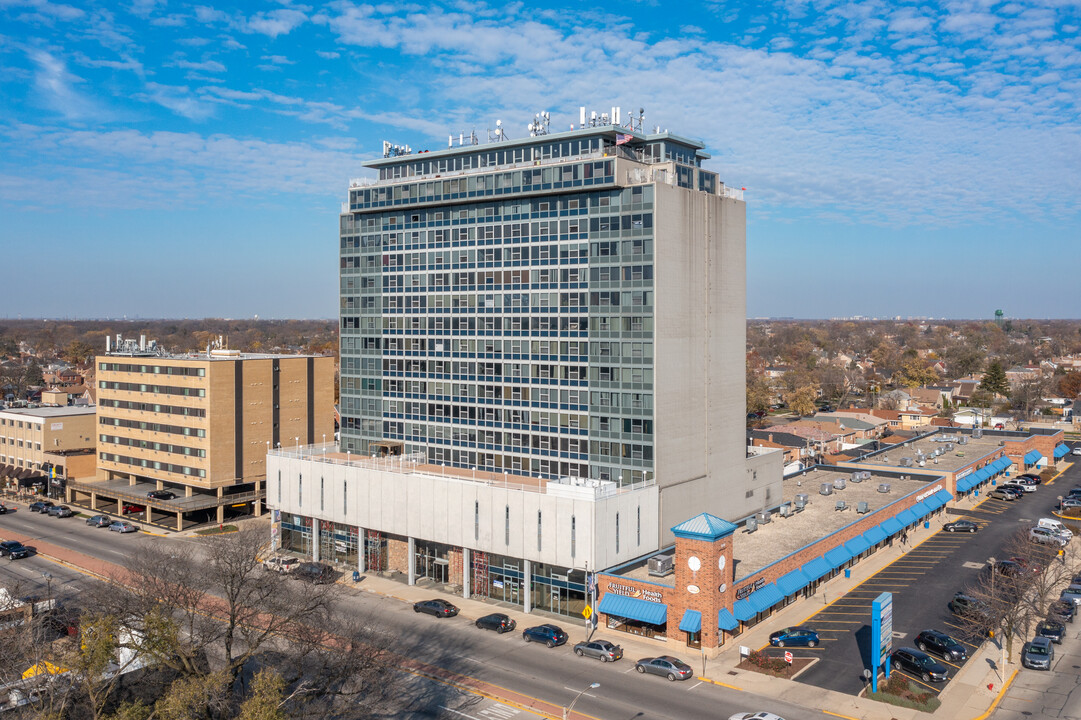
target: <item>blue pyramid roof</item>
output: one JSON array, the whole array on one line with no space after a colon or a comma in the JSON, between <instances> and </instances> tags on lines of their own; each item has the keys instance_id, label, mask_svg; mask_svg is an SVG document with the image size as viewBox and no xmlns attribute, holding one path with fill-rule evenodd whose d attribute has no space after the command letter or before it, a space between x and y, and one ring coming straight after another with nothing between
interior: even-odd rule
<instances>
[{"instance_id":1,"label":"blue pyramid roof","mask_svg":"<svg viewBox=\"0 0 1081 720\"><path fill-rule=\"evenodd\" d=\"M671 529L674 535L679 538L700 539L712 541L731 534L736 530L737 526L732 523L707 513L702 513L675 526Z\"/></svg>"}]
</instances>

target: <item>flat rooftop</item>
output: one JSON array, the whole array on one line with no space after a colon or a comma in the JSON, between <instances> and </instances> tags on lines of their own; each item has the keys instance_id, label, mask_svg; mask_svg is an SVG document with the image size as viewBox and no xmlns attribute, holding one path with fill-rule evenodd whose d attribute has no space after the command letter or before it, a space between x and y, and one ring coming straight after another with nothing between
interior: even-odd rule
<instances>
[{"instance_id":1,"label":"flat rooftop","mask_svg":"<svg viewBox=\"0 0 1081 720\"><path fill-rule=\"evenodd\" d=\"M131 358L144 360L189 361L203 362L274 359L314 358L327 356L304 354L291 354L257 353L234 351L213 351L209 354L201 352L174 354L170 353L151 353L136 351L131 352L114 350L103 354L97 357L122 358Z\"/></svg>"},{"instance_id":2,"label":"flat rooftop","mask_svg":"<svg viewBox=\"0 0 1081 720\"><path fill-rule=\"evenodd\" d=\"M769 523L759 524L757 530L748 533L743 525L733 534L734 578L738 582L786 556L831 534L865 517L857 512L859 502L866 502L869 515L914 492L933 486L940 478L927 475L911 475L907 473L871 471L871 478L858 483L851 482L852 469L818 466L803 473L785 478L783 482L783 503L793 502L797 494L807 494L807 504L803 510L784 518L774 510ZM674 575L655 577L648 574L647 556L622 567L613 574L673 587ZM833 489L831 495L825 496L818 494L823 483L833 484L835 479L845 479L846 487L842 490ZM838 500L845 500L845 510L836 510ZM879 492L882 483L889 484L889 492Z\"/></svg>"},{"instance_id":3,"label":"flat rooftop","mask_svg":"<svg viewBox=\"0 0 1081 720\"><path fill-rule=\"evenodd\" d=\"M849 461L864 466L877 466L885 468L918 472L956 472L977 460L1002 449L1002 442L1006 440L1021 441L1031 434L1026 432L1008 432L984 433L982 438L973 438L971 433L961 433L955 430L937 432L917 437L860 458L856 457ZM909 467L901 466L902 458L910 458L913 464ZM923 465L919 464L920 452L924 456ZM963 437L964 443L959 442Z\"/></svg>"},{"instance_id":4,"label":"flat rooftop","mask_svg":"<svg viewBox=\"0 0 1081 720\"><path fill-rule=\"evenodd\" d=\"M96 406L63 406L61 407L17 408L0 410L0 414L7 416L17 415L23 418L40 418L44 419L62 417L92 415L96 413Z\"/></svg>"}]
</instances>

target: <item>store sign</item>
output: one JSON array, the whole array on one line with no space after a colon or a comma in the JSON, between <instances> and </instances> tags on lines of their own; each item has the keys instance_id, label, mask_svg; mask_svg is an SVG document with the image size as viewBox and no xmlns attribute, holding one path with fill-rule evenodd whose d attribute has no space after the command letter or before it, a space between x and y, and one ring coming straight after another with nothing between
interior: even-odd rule
<instances>
[{"instance_id":1,"label":"store sign","mask_svg":"<svg viewBox=\"0 0 1081 720\"><path fill-rule=\"evenodd\" d=\"M942 485L938 484L932 488L918 495L917 496L915 502L919 502L928 497L934 494L939 490L943 489ZM962 473L957 476L957 480L963 477L969 473L965 472L967 473ZM971 472L971 468L970 468L968 472Z\"/></svg>"},{"instance_id":2,"label":"store sign","mask_svg":"<svg viewBox=\"0 0 1081 720\"><path fill-rule=\"evenodd\" d=\"M744 585L736 590L735 598L739 600L744 598L763 587L766 583L765 578L759 577L751 584Z\"/></svg>"},{"instance_id":3,"label":"store sign","mask_svg":"<svg viewBox=\"0 0 1081 720\"><path fill-rule=\"evenodd\" d=\"M63 429L63 422L55 422L50 424L50 431L58 431Z\"/></svg>"},{"instance_id":4,"label":"store sign","mask_svg":"<svg viewBox=\"0 0 1081 720\"><path fill-rule=\"evenodd\" d=\"M657 591L638 588L633 586L625 585L614 583L608 583L608 592L618 595L636 598L661 603L663 602L663 597L661 593Z\"/></svg>"}]
</instances>

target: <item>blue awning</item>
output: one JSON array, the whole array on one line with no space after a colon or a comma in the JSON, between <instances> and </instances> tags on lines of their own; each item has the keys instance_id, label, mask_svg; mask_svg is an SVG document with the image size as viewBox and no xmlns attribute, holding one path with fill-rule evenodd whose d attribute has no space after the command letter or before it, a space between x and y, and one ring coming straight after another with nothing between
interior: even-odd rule
<instances>
[{"instance_id":1,"label":"blue awning","mask_svg":"<svg viewBox=\"0 0 1081 720\"><path fill-rule=\"evenodd\" d=\"M729 631L734 630L739 626L739 623L731 612L726 608L721 608L718 613L718 627L723 630Z\"/></svg>"},{"instance_id":2,"label":"blue awning","mask_svg":"<svg viewBox=\"0 0 1081 720\"><path fill-rule=\"evenodd\" d=\"M991 477L993 473L987 466L976 471L972 476L972 486L982 483Z\"/></svg>"},{"instance_id":3,"label":"blue awning","mask_svg":"<svg viewBox=\"0 0 1081 720\"><path fill-rule=\"evenodd\" d=\"M1025 464L1028 465L1034 464L1038 462L1045 457L1037 450L1032 450L1025 454L1024 459Z\"/></svg>"},{"instance_id":4,"label":"blue awning","mask_svg":"<svg viewBox=\"0 0 1081 720\"><path fill-rule=\"evenodd\" d=\"M751 603L746 599L743 599L735 601L733 609L735 618L741 622L749 620L757 615L757 611Z\"/></svg>"},{"instance_id":5,"label":"blue awning","mask_svg":"<svg viewBox=\"0 0 1081 720\"><path fill-rule=\"evenodd\" d=\"M917 521L918 518L911 508L899 512L896 518L903 527L913 524Z\"/></svg>"},{"instance_id":6,"label":"blue awning","mask_svg":"<svg viewBox=\"0 0 1081 720\"><path fill-rule=\"evenodd\" d=\"M824 554L824 557L831 567L831 569L836 569L840 567L846 562L852 558L852 554L841 545L832 549Z\"/></svg>"},{"instance_id":7,"label":"blue awning","mask_svg":"<svg viewBox=\"0 0 1081 720\"><path fill-rule=\"evenodd\" d=\"M889 535L893 535L899 533L903 527L899 521L895 518L889 518L878 525Z\"/></svg>"},{"instance_id":8,"label":"blue awning","mask_svg":"<svg viewBox=\"0 0 1081 720\"><path fill-rule=\"evenodd\" d=\"M886 539L888 535L881 525L876 525L864 533L863 536L868 542L870 547Z\"/></svg>"},{"instance_id":9,"label":"blue awning","mask_svg":"<svg viewBox=\"0 0 1081 720\"><path fill-rule=\"evenodd\" d=\"M1070 453L1070 449L1067 445L1063 444L1059 444L1054 451L1054 457L1057 459L1063 457Z\"/></svg>"},{"instance_id":10,"label":"blue awning","mask_svg":"<svg viewBox=\"0 0 1081 720\"><path fill-rule=\"evenodd\" d=\"M851 553L854 558L861 553L865 551L870 547L870 544L861 534L848 541L844 545L845 549Z\"/></svg>"},{"instance_id":11,"label":"blue awning","mask_svg":"<svg viewBox=\"0 0 1081 720\"><path fill-rule=\"evenodd\" d=\"M1007 456L1003 456L997 461L1000 471L1003 471L1010 467L1014 462Z\"/></svg>"},{"instance_id":12,"label":"blue awning","mask_svg":"<svg viewBox=\"0 0 1081 720\"><path fill-rule=\"evenodd\" d=\"M635 598L616 595L610 592L602 597L598 606L598 611L605 614L639 621L654 625L661 625L666 623L667 617L667 605Z\"/></svg>"},{"instance_id":13,"label":"blue awning","mask_svg":"<svg viewBox=\"0 0 1081 720\"><path fill-rule=\"evenodd\" d=\"M799 568L784 575L777 580L776 584L786 596L791 595L799 591L810 583L810 580Z\"/></svg>"},{"instance_id":14,"label":"blue awning","mask_svg":"<svg viewBox=\"0 0 1081 720\"><path fill-rule=\"evenodd\" d=\"M701 612L696 610L686 609L679 625L679 630L686 632L700 632L702 625Z\"/></svg>"},{"instance_id":15,"label":"blue awning","mask_svg":"<svg viewBox=\"0 0 1081 720\"><path fill-rule=\"evenodd\" d=\"M910 509L918 520L930 513L930 509L927 507L926 500L924 500L914 504Z\"/></svg>"},{"instance_id":16,"label":"blue awning","mask_svg":"<svg viewBox=\"0 0 1081 720\"><path fill-rule=\"evenodd\" d=\"M936 492L934 497L938 498L942 503L943 506L953 499L952 494L947 490L943 489Z\"/></svg>"},{"instance_id":17,"label":"blue awning","mask_svg":"<svg viewBox=\"0 0 1081 720\"><path fill-rule=\"evenodd\" d=\"M935 493L923 501L929 511L933 512L939 509L946 502Z\"/></svg>"},{"instance_id":18,"label":"blue awning","mask_svg":"<svg viewBox=\"0 0 1081 720\"><path fill-rule=\"evenodd\" d=\"M965 477L958 480L956 486L957 493L963 493L969 491L972 487L975 480L974 474Z\"/></svg>"},{"instance_id":19,"label":"blue awning","mask_svg":"<svg viewBox=\"0 0 1081 720\"><path fill-rule=\"evenodd\" d=\"M753 593L746 599L754 606L757 612L763 612L784 600L784 595L774 583L769 583Z\"/></svg>"},{"instance_id":20,"label":"blue awning","mask_svg":"<svg viewBox=\"0 0 1081 720\"><path fill-rule=\"evenodd\" d=\"M823 557L818 557L806 563L801 569L808 578L812 582L817 580L830 572L832 569L828 562Z\"/></svg>"}]
</instances>

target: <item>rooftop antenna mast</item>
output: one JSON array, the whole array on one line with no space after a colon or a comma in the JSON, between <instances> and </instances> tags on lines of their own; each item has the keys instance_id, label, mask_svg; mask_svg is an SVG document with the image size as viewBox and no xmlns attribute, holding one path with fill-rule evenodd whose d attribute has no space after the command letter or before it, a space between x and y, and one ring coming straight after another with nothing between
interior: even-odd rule
<instances>
[{"instance_id":1,"label":"rooftop antenna mast","mask_svg":"<svg viewBox=\"0 0 1081 720\"><path fill-rule=\"evenodd\" d=\"M526 127L531 137L541 136L549 134L550 120L550 115L548 111L543 111L536 114L534 120Z\"/></svg>"},{"instance_id":2,"label":"rooftop antenna mast","mask_svg":"<svg viewBox=\"0 0 1081 720\"><path fill-rule=\"evenodd\" d=\"M479 141L474 128L467 137L464 132L459 133L458 144L459 146L463 146L467 144L472 145L479 145ZM453 135L448 135L448 147L454 147L454 140Z\"/></svg>"},{"instance_id":3,"label":"rooftop antenna mast","mask_svg":"<svg viewBox=\"0 0 1081 720\"><path fill-rule=\"evenodd\" d=\"M501 120L497 119L496 122L496 126L493 132L490 128L488 131L488 142L496 142L506 140L506 133Z\"/></svg>"},{"instance_id":4,"label":"rooftop antenna mast","mask_svg":"<svg viewBox=\"0 0 1081 720\"><path fill-rule=\"evenodd\" d=\"M385 158L396 157L410 154L412 151L409 145L398 145L387 141L383 141L383 157Z\"/></svg>"}]
</instances>

